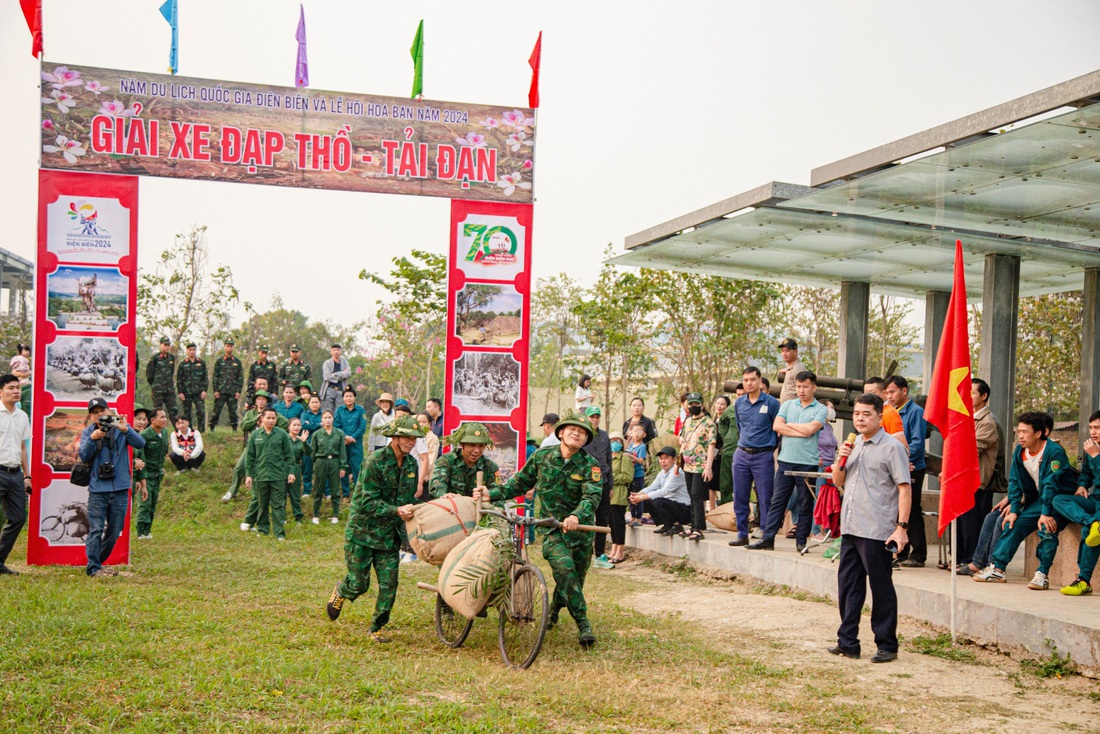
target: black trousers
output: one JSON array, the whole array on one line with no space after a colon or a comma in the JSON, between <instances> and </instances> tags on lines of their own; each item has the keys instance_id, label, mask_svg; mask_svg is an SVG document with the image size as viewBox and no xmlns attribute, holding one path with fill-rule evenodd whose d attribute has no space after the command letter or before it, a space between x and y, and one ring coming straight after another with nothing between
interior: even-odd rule
<instances>
[{"instance_id":1,"label":"black trousers","mask_svg":"<svg viewBox=\"0 0 1100 734\"><path fill-rule=\"evenodd\" d=\"M842 536L838 568L838 597L841 622L837 632L838 644L845 651L860 652L859 630L861 614L869 581L872 597L871 624L877 648L887 652L897 652L897 599L892 580L892 554L886 550L884 541L846 535Z\"/></svg>"},{"instance_id":2,"label":"black trousers","mask_svg":"<svg viewBox=\"0 0 1100 734\"><path fill-rule=\"evenodd\" d=\"M970 563L973 559L984 519L991 511L993 502L992 492L980 488L975 494L975 506L961 516L957 520L958 563Z\"/></svg>"},{"instance_id":3,"label":"black trousers","mask_svg":"<svg viewBox=\"0 0 1100 734\"><path fill-rule=\"evenodd\" d=\"M0 566L5 563L27 519L27 496L23 483L23 471L9 472L0 471L0 501L6 521L0 534Z\"/></svg>"},{"instance_id":4,"label":"black trousers","mask_svg":"<svg viewBox=\"0 0 1100 734\"><path fill-rule=\"evenodd\" d=\"M675 524L685 525L691 522L692 510L690 505L677 502L667 498L658 498L648 502L651 517L658 526L669 526Z\"/></svg>"},{"instance_id":5,"label":"black trousers","mask_svg":"<svg viewBox=\"0 0 1100 734\"><path fill-rule=\"evenodd\" d=\"M602 483L603 489L600 503L596 511L596 524L602 526L609 526L611 513L610 498L613 485L613 480L612 473L609 471L603 474L603 479ZM604 555L607 541L607 534L601 533L595 533L594 548L596 557Z\"/></svg>"},{"instance_id":6,"label":"black trousers","mask_svg":"<svg viewBox=\"0 0 1100 734\"><path fill-rule=\"evenodd\" d=\"M625 530L626 524L625 515L628 508L624 505L615 505L610 505L609 522L611 530L611 543L621 545L625 544Z\"/></svg>"},{"instance_id":7,"label":"black trousers","mask_svg":"<svg viewBox=\"0 0 1100 734\"><path fill-rule=\"evenodd\" d=\"M902 554L899 554L899 560L910 560L922 562L927 562L927 540L925 530L925 519L922 513L921 498L925 475L925 469L911 471L912 498L907 531L909 539L909 544Z\"/></svg>"},{"instance_id":8,"label":"black trousers","mask_svg":"<svg viewBox=\"0 0 1100 734\"><path fill-rule=\"evenodd\" d=\"M185 460L182 455L169 453L169 458L178 470L197 469L202 465L206 456L205 451L197 456L193 456L190 460Z\"/></svg>"},{"instance_id":9,"label":"black trousers","mask_svg":"<svg viewBox=\"0 0 1100 734\"><path fill-rule=\"evenodd\" d=\"M705 504L709 497L709 491L703 479L703 474L690 472L685 470L684 472L688 492L691 499L691 525L693 531L706 531Z\"/></svg>"}]
</instances>

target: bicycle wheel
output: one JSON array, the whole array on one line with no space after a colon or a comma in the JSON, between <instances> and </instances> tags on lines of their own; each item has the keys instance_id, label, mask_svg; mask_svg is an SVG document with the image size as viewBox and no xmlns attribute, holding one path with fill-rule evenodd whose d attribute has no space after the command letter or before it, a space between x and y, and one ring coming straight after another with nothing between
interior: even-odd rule
<instances>
[{"instance_id":1,"label":"bicycle wheel","mask_svg":"<svg viewBox=\"0 0 1100 734\"><path fill-rule=\"evenodd\" d=\"M510 667L524 669L530 666L538 655L546 633L549 617L549 602L547 586L541 571L535 566L525 564L514 567L510 592L499 610L499 646L503 659Z\"/></svg>"},{"instance_id":2,"label":"bicycle wheel","mask_svg":"<svg viewBox=\"0 0 1100 734\"><path fill-rule=\"evenodd\" d=\"M437 594L434 618L437 635L442 642L452 648L459 648L467 638L473 626L473 620L466 618L452 610L444 601L441 596Z\"/></svg>"}]
</instances>

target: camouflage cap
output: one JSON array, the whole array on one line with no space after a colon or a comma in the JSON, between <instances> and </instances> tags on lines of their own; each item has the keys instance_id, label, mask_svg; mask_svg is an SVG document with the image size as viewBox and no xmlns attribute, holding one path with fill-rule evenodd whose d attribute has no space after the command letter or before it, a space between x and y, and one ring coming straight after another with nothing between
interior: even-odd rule
<instances>
[{"instance_id":1,"label":"camouflage cap","mask_svg":"<svg viewBox=\"0 0 1100 734\"><path fill-rule=\"evenodd\" d=\"M462 424L451 434L443 440L449 445L470 444L484 444L491 448L494 446L490 435L485 425L479 422L470 421Z\"/></svg>"},{"instance_id":2,"label":"camouflage cap","mask_svg":"<svg viewBox=\"0 0 1100 734\"><path fill-rule=\"evenodd\" d=\"M166 336L162 336L159 341L160 344L166 345L170 345L171 343L170 339Z\"/></svg>"},{"instance_id":3,"label":"camouflage cap","mask_svg":"<svg viewBox=\"0 0 1100 734\"><path fill-rule=\"evenodd\" d=\"M224 344L226 345L235 346L235 342L233 338L229 337L224 340Z\"/></svg>"},{"instance_id":4,"label":"camouflage cap","mask_svg":"<svg viewBox=\"0 0 1100 734\"><path fill-rule=\"evenodd\" d=\"M564 415L554 428L554 435L560 439L561 433L565 427L570 425L579 427L583 429L587 432L588 437L584 445L586 445L592 441L594 437L594 432L590 422L576 412L571 412Z\"/></svg>"},{"instance_id":5,"label":"camouflage cap","mask_svg":"<svg viewBox=\"0 0 1100 734\"><path fill-rule=\"evenodd\" d=\"M380 435L388 437L404 437L421 438L426 434L426 430L421 427L414 417L410 416L402 416L389 423L380 430Z\"/></svg>"}]
</instances>

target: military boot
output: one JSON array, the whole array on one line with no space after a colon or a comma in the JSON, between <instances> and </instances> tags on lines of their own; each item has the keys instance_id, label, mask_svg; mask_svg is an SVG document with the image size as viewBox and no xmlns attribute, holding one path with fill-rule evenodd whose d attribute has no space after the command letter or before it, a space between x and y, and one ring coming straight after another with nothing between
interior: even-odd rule
<instances>
[{"instance_id":1,"label":"military boot","mask_svg":"<svg viewBox=\"0 0 1100 734\"><path fill-rule=\"evenodd\" d=\"M344 603L346 599L338 594L339 584L337 584L332 593L326 605L326 611L331 621L336 621L340 615Z\"/></svg>"},{"instance_id":2,"label":"military boot","mask_svg":"<svg viewBox=\"0 0 1100 734\"><path fill-rule=\"evenodd\" d=\"M582 648L589 649L596 645L597 639L589 623L586 619L578 622L579 642Z\"/></svg>"}]
</instances>

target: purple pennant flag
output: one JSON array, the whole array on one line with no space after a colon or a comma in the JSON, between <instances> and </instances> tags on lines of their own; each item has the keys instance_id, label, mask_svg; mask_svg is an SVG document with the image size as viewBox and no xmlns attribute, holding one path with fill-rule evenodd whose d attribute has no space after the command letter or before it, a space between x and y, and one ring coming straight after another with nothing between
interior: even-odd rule
<instances>
[{"instance_id":1,"label":"purple pennant flag","mask_svg":"<svg viewBox=\"0 0 1100 734\"><path fill-rule=\"evenodd\" d=\"M295 36L298 43L297 59L295 77L295 86L300 88L309 86L309 78L306 43L306 30L304 14L304 8L300 3L300 17Z\"/></svg>"}]
</instances>

